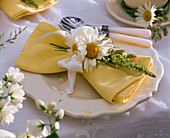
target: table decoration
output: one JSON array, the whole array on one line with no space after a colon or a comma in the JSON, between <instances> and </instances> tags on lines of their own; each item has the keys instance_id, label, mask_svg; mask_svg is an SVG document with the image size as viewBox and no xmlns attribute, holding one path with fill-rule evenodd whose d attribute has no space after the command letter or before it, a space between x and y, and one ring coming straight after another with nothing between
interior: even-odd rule
<instances>
[{"instance_id":1,"label":"table decoration","mask_svg":"<svg viewBox=\"0 0 170 138\"><path fill-rule=\"evenodd\" d=\"M117 19L121 21L132 25L148 28L152 31L152 39L155 39L153 40L158 41L162 39L162 33L163 31L163 35L166 36L168 35L168 31L167 27L161 27L170 23L168 19L170 14L169 13L169 2L168 0L164 1L160 1L156 3L155 2L155 1L150 0L146 1L140 0L142 1L134 1L134 2L126 0L116 0L114 1L110 0L106 0L106 5L109 12L109 13ZM163 2L163 6L161 5ZM134 6L132 5L137 4Z\"/></svg>"},{"instance_id":2,"label":"table decoration","mask_svg":"<svg viewBox=\"0 0 170 138\"><path fill-rule=\"evenodd\" d=\"M24 16L34 14L45 10L49 8L54 5L57 1L58 0L1 0L0 2L0 6L5 13L11 18L15 20L20 18Z\"/></svg>"},{"instance_id":3,"label":"table decoration","mask_svg":"<svg viewBox=\"0 0 170 138\"><path fill-rule=\"evenodd\" d=\"M93 70L92 73L96 70L100 70L105 69L115 71L115 69L103 64L99 63L99 65L96 69L92 67L96 65L95 60L87 59L87 57L84 57L84 50L77 51L83 54L77 59L81 61L77 63L70 58L73 58L68 56L65 51L70 47L66 46L68 45L74 44L72 37L67 33L63 31L59 31L58 29L51 25L44 22L42 22L35 30L30 37L27 42L22 52L21 53L16 65L22 69L30 72L47 74L50 73L54 73L66 71L65 67L66 68L72 68L73 74L69 72L68 75L72 77L68 76L68 80L73 80L66 83L62 86L60 93L60 97L56 98L62 104L63 101L69 102L68 98L61 99L61 95L65 96L73 92L75 78L77 67L81 72L82 68L81 59L85 59L84 66L86 71L90 71ZM138 87L143 80L142 73L137 74L133 73L137 75L136 77L130 76L135 79L133 79L126 81L126 78L124 85L119 90L116 88L115 92L120 90L124 87L128 86L127 93L129 93L129 96L120 98L122 100L115 100L118 102L126 102L136 91ZM35 75L35 78L30 77L29 73L25 73L28 79L24 83L26 90L29 95L34 98L36 96L36 92L31 92L28 83L32 84L34 82L27 81L30 79L34 80L39 75ZM152 63L150 57L146 58L142 57L138 57L134 59L140 59L140 64L144 64L148 67ZM101 40L106 36L104 35L101 37L99 37L102 43L109 45L106 48L108 49L113 46L114 46L110 40L111 39ZM105 91L106 89L104 85L98 86L96 85L93 79L94 86L92 82L93 87L98 90L102 87L103 91L109 94L113 90L109 85L110 90ZM114 102L113 98L110 94L107 99L107 94L103 95L99 92L105 99L112 103ZM85 72L83 74L89 82L93 75L87 75ZM72 50L70 49L70 54L76 50L76 46L72 46ZM61 35L66 34L67 39L68 43L65 43L66 39ZM50 43L54 43L56 47L56 51L54 51L54 46L50 45ZM102 79L104 80L99 80L104 84L108 80L106 79ZM44 79L42 79L41 82L43 87L47 86L46 84L42 83ZM131 87L129 87L131 83L135 82L136 79L136 83ZM116 69L116 70L119 75L121 69ZM88 42L92 42L96 39L92 38L94 39L88 40ZM103 59L102 63L103 62L107 63L107 59ZM158 75L158 80L161 78L160 75L162 76L162 73ZM89 66L87 63L89 62L93 63ZM107 77L106 73L105 75L100 75L103 77ZM80 38L75 36L76 32L74 34L76 39ZM73 60L77 60L75 55ZM41 93L42 96L47 93ZM48 94L51 93L49 88ZM95 31L97 35L97 30L92 30ZM102 45L101 46L101 50L103 50ZM71 64L75 65L74 68ZM101 76L96 74L95 72L96 76ZM118 84L116 87L120 87ZM113 81L108 79L110 82ZM111 78L115 76L114 74ZM81 28L78 30L81 31ZM81 47L82 49L85 47ZM62 67L60 67L61 65L62 63ZM94 55L95 53L91 54ZM69 40L70 37L70 42ZM58 61L58 66L57 64Z\"/></svg>"}]
</instances>

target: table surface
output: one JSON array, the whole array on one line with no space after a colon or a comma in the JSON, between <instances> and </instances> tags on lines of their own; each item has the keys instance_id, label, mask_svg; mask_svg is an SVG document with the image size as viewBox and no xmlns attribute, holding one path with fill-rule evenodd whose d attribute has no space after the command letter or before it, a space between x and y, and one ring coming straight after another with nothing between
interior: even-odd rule
<instances>
[{"instance_id":1,"label":"table surface","mask_svg":"<svg viewBox=\"0 0 170 138\"><path fill-rule=\"evenodd\" d=\"M114 116L106 116L93 119L79 119L66 116L64 118L60 123L61 127L58 132L61 138L73 138L71 137L79 138L101 138L108 137L123 138L134 138L132 137L139 138L162 137L166 138L170 137L170 108L169 110L170 102L170 70L170 41L169 36L164 38L160 41L152 45L157 51L159 55L159 58L162 63L164 67L165 72L163 77L159 85L157 92L148 100L138 105L126 113ZM126 27L133 27L122 23L110 16L106 9L105 0L59 0L57 4L45 11L37 14L25 17L15 21L6 16L6 15L0 8L0 33L5 32L7 35L12 30L21 26L23 27L28 26L28 29L22 33L22 35L18 37L14 44L6 44L5 48L0 48L0 77L2 78L7 71L8 67L14 66L17 59L25 43L32 32L40 22L45 21L52 24L56 26L62 17L67 16L76 16L80 17L84 20L89 23L98 24L106 24L117 27L117 26ZM21 132L25 132L26 128L26 120L33 119L40 119L46 122L49 120L44 114L36 108L33 100L27 96L24 102L24 108L15 114L15 119L14 123L9 125L0 126L0 128L8 130L18 134Z\"/></svg>"}]
</instances>

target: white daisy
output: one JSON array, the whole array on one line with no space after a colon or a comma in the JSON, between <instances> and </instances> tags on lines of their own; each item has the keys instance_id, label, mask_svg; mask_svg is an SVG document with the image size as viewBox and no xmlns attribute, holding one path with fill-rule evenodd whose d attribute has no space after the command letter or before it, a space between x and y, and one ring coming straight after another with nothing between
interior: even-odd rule
<instances>
[{"instance_id":1,"label":"white daisy","mask_svg":"<svg viewBox=\"0 0 170 138\"><path fill-rule=\"evenodd\" d=\"M80 64L80 63L82 64L83 62L83 69L87 70L85 72L92 71L93 67L96 66L96 59L100 59L104 56L105 56L109 55L107 54L108 50L114 46L111 40L111 39L102 40L105 38L106 34L99 35L98 29L93 29L92 27L88 26L82 26L71 30L71 34L67 33L65 33L65 37L67 41L66 43L70 48L68 51L69 57L65 59L65 64L64 64L65 66L67 62L68 63L72 60L74 60ZM59 61L59 66L66 67L62 65L61 65ZM68 64L67 63L67 67L69 70L68 65Z\"/></svg>"},{"instance_id":2,"label":"white daisy","mask_svg":"<svg viewBox=\"0 0 170 138\"><path fill-rule=\"evenodd\" d=\"M77 50L78 46L82 43L79 38L81 37L85 37L84 36L82 29L80 27L76 29L72 29L71 32L71 34L66 32L65 31L65 35L64 35L67 41L65 44L70 47L68 50L67 49L69 55L71 56L77 52Z\"/></svg>"},{"instance_id":3,"label":"white daisy","mask_svg":"<svg viewBox=\"0 0 170 138\"><path fill-rule=\"evenodd\" d=\"M87 26L83 26L85 27L81 27L83 31L84 37L80 37L80 39L83 43L83 45L81 45L78 47L78 51L85 50L84 58L84 66L83 66L87 73L89 71L91 72L94 66L96 66L96 59L100 59L104 56L105 56L109 55L107 54L108 50L114 46L111 40L112 39L102 40L105 38L106 34L99 35L98 29L92 29L94 28Z\"/></svg>"},{"instance_id":4,"label":"white daisy","mask_svg":"<svg viewBox=\"0 0 170 138\"><path fill-rule=\"evenodd\" d=\"M155 5L152 6L150 1L149 3L145 2L144 4L144 6L139 5L136 13L134 14L138 17L135 18L136 22L140 24L142 26L146 28L150 26L148 25L152 26L155 19L156 19L155 16L155 11L157 10Z\"/></svg>"}]
</instances>

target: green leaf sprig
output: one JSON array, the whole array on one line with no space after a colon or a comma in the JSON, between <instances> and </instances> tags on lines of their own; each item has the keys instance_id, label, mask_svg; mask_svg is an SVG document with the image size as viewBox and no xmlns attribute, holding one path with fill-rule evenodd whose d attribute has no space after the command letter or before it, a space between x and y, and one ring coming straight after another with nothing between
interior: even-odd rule
<instances>
[{"instance_id":1,"label":"green leaf sprig","mask_svg":"<svg viewBox=\"0 0 170 138\"><path fill-rule=\"evenodd\" d=\"M0 34L0 46L4 46L6 42L7 43L14 43L14 42L17 38L27 27L24 27L23 30L20 26L19 29L14 31L15 32L11 31L10 34L10 38L2 42L1 41L2 39L5 35L5 33Z\"/></svg>"},{"instance_id":2,"label":"green leaf sprig","mask_svg":"<svg viewBox=\"0 0 170 138\"><path fill-rule=\"evenodd\" d=\"M67 52L67 49L71 49L68 47L68 48L61 46L51 43L50 44L50 45L54 46L58 49L54 50L57 51Z\"/></svg>"},{"instance_id":3,"label":"green leaf sprig","mask_svg":"<svg viewBox=\"0 0 170 138\"><path fill-rule=\"evenodd\" d=\"M109 49L108 54L110 55L106 56L100 60L96 61L99 62L97 63L102 62L109 65L109 63L110 63L114 64L115 68L122 67L126 68L130 70L139 72L144 73L144 74L155 78L156 76L155 74L149 71L149 69L142 65L140 65L132 61L131 60L131 59L136 57L136 55L132 54L124 54L125 50L122 49L122 50Z\"/></svg>"},{"instance_id":4,"label":"green leaf sprig","mask_svg":"<svg viewBox=\"0 0 170 138\"><path fill-rule=\"evenodd\" d=\"M38 4L33 0L20 0L22 1L29 5L29 6L33 6L37 8L39 8ZM46 2L48 0L42 0Z\"/></svg>"},{"instance_id":5,"label":"green leaf sprig","mask_svg":"<svg viewBox=\"0 0 170 138\"><path fill-rule=\"evenodd\" d=\"M162 39L162 34L165 36L169 35L168 34L168 28L166 27L161 27L162 22L167 22L168 21L168 17L166 16L161 16L163 17L160 16L156 18L154 22L154 27L149 29L152 31L152 39L156 40L154 41L156 42Z\"/></svg>"}]
</instances>

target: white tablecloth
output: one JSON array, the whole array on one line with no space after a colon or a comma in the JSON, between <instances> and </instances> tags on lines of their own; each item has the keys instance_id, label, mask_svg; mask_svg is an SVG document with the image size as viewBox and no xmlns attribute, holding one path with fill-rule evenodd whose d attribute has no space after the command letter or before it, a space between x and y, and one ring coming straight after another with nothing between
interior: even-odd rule
<instances>
[{"instance_id":1,"label":"white tablecloth","mask_svg":"<svg viewBox=\"0 0 170 138\"><path fill-rule=\"evenodd\" d=\"M74 137L79 138L119 138L130 138L137 137L135 138L152 137L161 137L166 138L170 137L170 108L169 110L170 102L170 41L169 37L164 37L160 42L154 43L153 47L157 50L160 59L164 67L165 71L164 76L159 85L158 91L148 100L140 104L128 112L127 113L115 116L108 116L92 119L78 119L66 116L61 122L61 127L58 132L61 138L70 138ZM14 44L6 44L5 48L0 48L0 77L2 78L7 71L8 67L13 66L15 63L24 45L28 38L31 33L40 22L45 21L57 26L58 23L62 17L67 16L77 16L81 18L88 23L99 24L107 24L113 26L132 27L118 21L111 16L109 14L106 9L104 0L59 0L58 3L48 10L37 14L25 17L16 21L13 20L6 16L6 15L0 8L0 33L5 32L6 38L10 31L20 26L28 26L28 29L22 33L22 35L18 37ZM26 120L31 119L41 119L47 122L48 120L47 116L43 115L43 113L36 108L32 99L26 96L27 100L23 102L25 107L15 114L15 119L14 123L9 125L0 126L0 128L8 130L18 134L25 131Z\"/></svg>"}]
</instances>

